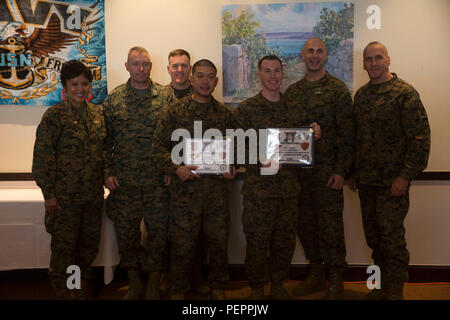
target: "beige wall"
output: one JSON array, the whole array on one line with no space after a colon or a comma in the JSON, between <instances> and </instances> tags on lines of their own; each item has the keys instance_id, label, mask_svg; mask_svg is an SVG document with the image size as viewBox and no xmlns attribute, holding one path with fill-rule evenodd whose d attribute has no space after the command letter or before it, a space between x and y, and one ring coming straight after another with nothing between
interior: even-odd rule
<instances>
[{"instance_id":1,"label":"beige wall","mask_svg":"<svg viewBox=\"0 0 450 320\"><path fill-rule=\"evenodd\" d=\"M450 0L357 0L355 4L354 87L358 88L368 80L366 73L362 69L362 50L367 43L373 40L383 41L389 49L392 61L391 70L412 84L419 92L428 113L432 131L432 149L428 170L440 171L445 170L450 171L450 153L446 150L450 142L450 110L448 106L450 99L450 65L448 61L450 49L450 41L448 35L450 28ZM105 0L107 69L108 91L129 78L123 64L128 50L133 45L143 45L150 51L153 62L152 78L164 84L170 82L166 70L167 53L178 46L191 52L193 61L206 57L215 62L221 75L221 8L223 4L293 2L288 0L279 1L225 0L163 0ZM0 106L0 172L30 172L35 129L46 107L38 107ZM373 3L381 8L381 30L368 30L366 23L368 16L366 8ZM222 98L221 81L214 94L218 99Z\"/></svg>"},{"instance_id":2,"label":"beige wall","mask_svg":"<svg viewBox=\"0 0 450 320\"><path fill-rule=\"evenodd\" d=\"M450 171L450 126L448 122L450 118L450 66L449 62L450 40L448 33L450 29L450 0L356 0L355 9L354 56L354 88L358 88L369 80L362 68L362 50L367 43L374 40L384 42L388 47L392 62L391 70L412 84L419 92L427 110L432 130L432 149L428 170L441 171ZM227 4L270 3L295 1L207 0L105 0L107 69L108 91L128 79L128 75L124 67L124 63L128 49L135 45L145 46L150 51L153 63L152 79L164 84L170 82L166 70L167 53L174 48L184 48L192 54L192 60L208 58L215 62L221 75L221 6ZM450 204L448 195L450 190L450 182L438 183L425 182L414 185L411 191L412 204L407 220L407 237L411 253L411 264L450 265L450 237L448 233ZM46 107L36 107L0 106L0 172L30 172L35 130ZM363 236L360 218L359 203L355 194L345 191L345 214L346 238L349 263L370 263L370 255ZM243 263L244 242L241 230L239 200L233 213L230 243L230 263ZM381 30L367 30L367 7L373 3L381 8ZM301 248L297 247L293 262L300 263L305 261ZM222 96L221 81L214 95L220 100Z\"/></svg>"},{"instance_id":3,"label":"beige wall","mask_svg":"<svg viewBox=\"0 0 450 320\"><path fill-rule=\"evenodd\" d=\"M407 247L410 253L410 265L450 266L450 235L449 231L450 221L448 214L450 210L450 182L421 182L413 182L410 192L410 209L405 221ZM345 238L348 265L360 265L371 264L371 250L367 247L362 226L361 209L360 211L358 196L345 187L344 192L344 216ZM237 182L230 197L235 200L231 208L231 226L229 238L229 263L234 264L245 263L245 237L242 230L241 217L242 210L239 192L241 183ZM297 244L292 263L297 264L302 264L307 262L302 248L297 238Z\"/></svg>"}]
</instances>

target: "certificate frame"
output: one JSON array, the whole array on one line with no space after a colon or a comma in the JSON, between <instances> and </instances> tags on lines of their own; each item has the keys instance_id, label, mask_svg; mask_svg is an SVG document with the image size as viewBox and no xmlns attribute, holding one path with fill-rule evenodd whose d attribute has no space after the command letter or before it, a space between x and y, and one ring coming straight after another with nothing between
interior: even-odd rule
<instances>
[{"instance_id":1,"label":"certificate frame","mask_svg":"<svg viewBox=\"0 0 450 320\"><path fill-rule=\"evenodd\" d=\"M195 165L199 167L192 171L199 175L222 175L226 173L232 173L232 160L231 155L232 139L228 137L219 139L189 138L184 138L183 161L184 165Z\"/></svg>"},{"instance_id":2,"label":"certificate frame","mask_svg":"<svg viewBox=\"0 0 450 320\"><path fill-rule=\"evenodd\" d=\"M315 148L313 127L308 126L292 128L267 128L267 133L266 156L267 159L276 161L283 165L289 165L307 167L313 167L315 162L314 152Z\"/></svg>"}]
</instances>

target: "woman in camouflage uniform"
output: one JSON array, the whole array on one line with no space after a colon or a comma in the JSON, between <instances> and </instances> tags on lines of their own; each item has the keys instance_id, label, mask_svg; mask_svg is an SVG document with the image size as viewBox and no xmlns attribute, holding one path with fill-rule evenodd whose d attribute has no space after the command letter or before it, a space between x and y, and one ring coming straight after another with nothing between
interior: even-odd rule
<instances>
[{"instance_id":1,"label":"woman in camouflage uniform","mask_svg":"<svg viewBox=\"0 0 450 320\"><path fill-rule=\"evenodd\" d=\"M57 297L61 299L85 298L91 264L97 255L99 242L103 202L103 156L106 131L101 109L97 106L85 101L89 94L92 77L88 68L81 61L71 60L64 64L61 71L61 82L64 88L66 99L47 110L44 114L36 132L32 173L45 198L45 228L51 235L51 256L49 276ZM69 276L66 272L69 265L77 265L81 271L81 287L76 290L69 290L66 283Z\"/></svg>"}]
</instances>

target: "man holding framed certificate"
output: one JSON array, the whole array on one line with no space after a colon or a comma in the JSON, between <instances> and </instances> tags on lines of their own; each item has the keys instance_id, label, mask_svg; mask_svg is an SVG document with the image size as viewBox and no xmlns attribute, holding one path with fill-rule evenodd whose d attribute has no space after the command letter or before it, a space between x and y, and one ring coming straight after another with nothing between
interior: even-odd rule
<instances>
[{"instance_id":1,"label":"man holding framed certificate","mask_svg":"<svg viewBox=\"0 0 450 320\"><path fill-rule=\"evenodd\" d=\"M172 81L165 87L169 89L170 96L170 100L176 103L180 103L191 98L193 93L193 88L190 81L190 76L192 67L190 53L183 49L174 49L168 55L168 61L167 70ZM207 260L207 255L205 242L205 238L201 230L197 242L197 246L192 273L190 278L192 289L198 294L205 296L209 294L210 290L207 282L204 277L202 270L203 263ZM162 279L162 287L166 288L167 282L167 272Z\"/></svg>"},{"instance_id":2,"label":"man holding framed certificate","mask_svg":"<svg viewBox=\"0 0 450 320\"><path fill-rule=\"evenodd\" d=\"M246 238L246 252L245 265L251 291L251 299L260 300L264 299L264 286L269 280L271 284L270 295L271 299L285 300L291 298L283 285L289 278L290 265L296 245L295 230L298 209L297 198L300 187L296 175L295 167L278 167L283 162L279 154L287 155L288 145L294 145L303 133L311 134L309 130L299 129L275 129L267 130L267 128L284 128L288 122L287 113L280 91L280 87L284 76L282 62L277 56L265 56L258 61L258 77L261 83L261 93L242 102L236 110L237 119L244 130L254 129L267 131L267 138L266 159L259 158L257 164L250 164L246 160L246 173L242 191L244 209L242 215L243 230ZM268 169L269 165L276 170L262 176L261 169ZM295 150L292 159L297 159L296 163L300 164L301 158ZM320 127L315 127L318 132Z\"/></svg>"},{"instance_id":3,"label":"man holding framed certificate","mask_svg":"<svg viewBox=\"0 0 450 320\"><path fill-rule=\"evenodd\" d=\"M343 272L346 265L346 253L344 237L343 214L343 190L344 178L348 175L354 158L354 123L352 115L352 101L350 93L345 84L325 71L324 66L327 56L327 50L322 40L318 38L311 38L305 42L301 55L307 70L305 77L290 86L285 93L285 101L288 107L289 119L293 125L303 121L317 122L321 127L323 133L321 139L315 144L315 164L313 169L301 169L297 171L301 185L301 191L299 195L299 217L297 233L311 267L310 273L305 282L294 288L293 293L300 296L310 294L314 292L325 290L324 264L330 268L330 279L326 299L343 299Z\"/></svg>"},{"instance_id":4,"label":"man holding framed certificate","mask_svg":"<svg viewBox=\"0 0 450 320\"><path fill-rule=\"evenodd\" d=\"M229 279L228 268L228 230L229 220L228 197L226 179L234 179L234 173L224 170L223 174L205 175L198 164L185 164L181 159L174 159L173 151L180 144L185 146L186 141L178 142L174 141L174 135L186 139L196 136L196 132L201 134L199 146L192 146L191 151L184 147L183 156L196 157L216 157L210 141L213 136L219 140L224 136L219 137L215 135L208 138L206 133L211 130L218 131L225 133L227 129L236 127L236 122L233 113L222 104L213 98L212 94L218 82L217 69L211 61L203 59L196 62L193 66L190 79L193 89L192 97L170 106L159 121L155 132L153 146L156 155L155 159L160 172L171 177L169 191L171 200L170 206L168 235L170 250L169 285L170 296L172 300L184 299L184 295L190 288L189 280L194 260L195 249L199 232L203 228L210 260L208 278L211 291L211 299L225 299L224 289L228 284ZM222 150L217 150L217 157L223 157ZM189 146L198 142L194 140L189 142ZM197 147L202 149L198 154ZM226 165L226 160L221 162Z\"/></svg>"},{"instance_id":5,"label":"man holding framed certificate","mask_svg":"<svg viewBox=\"0 0 450 320\"><path fill-rule=\"evenodd\" d=\"M299 127L295 128L267 128L267 144L266 155L267 159L273 160L285 165L295 165L307 167L314 167L314 130L310 127Z\"/></svg>"}]
</instances>

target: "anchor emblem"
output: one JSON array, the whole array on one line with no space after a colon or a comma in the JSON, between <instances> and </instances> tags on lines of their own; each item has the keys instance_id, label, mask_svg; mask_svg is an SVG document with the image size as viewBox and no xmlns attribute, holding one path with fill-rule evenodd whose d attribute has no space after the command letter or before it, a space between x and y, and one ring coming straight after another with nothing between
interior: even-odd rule
<instances>
[{"instance_id":1,"label":"anchor emblem","mask_svg":"<svg viewBox=\"0 0 450 320\"><path fill-rule=\"evenodd\" d=\"M25 53L26 51L24 43L20 42L13 37L9 37L6 42L0 43L0 86L9 89L20 90L31 86L34 82L34 74L28 63L28 59Z\"/></svg>"}]
</instances>

